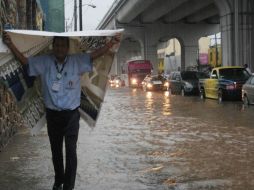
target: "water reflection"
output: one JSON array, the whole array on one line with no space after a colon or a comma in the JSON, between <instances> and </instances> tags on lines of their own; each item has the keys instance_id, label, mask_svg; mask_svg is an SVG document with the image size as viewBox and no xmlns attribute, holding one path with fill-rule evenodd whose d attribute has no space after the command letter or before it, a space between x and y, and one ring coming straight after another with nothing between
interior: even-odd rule
<instances>
[{"instance_id":1,"label":"water reflection","mask_svg":"<svg viewBox=\"0 0 254 190\"><path fill-rule=\"evenodd\" d=\"M171 114L171 105L169 96L169 92L167 91L165 92L164 93L164 100L162 108L162 115L166 116L170 116Z\"/></svg>"},{"instance_id":2,"label":"water reflection","mask_svg":"<svg viewBox=\"0 0 254 190\"><path fill-rule=\"evenodd\" d=\"M145 102L145 106L148 112L149 111L151 113L154 111L153 106L154 101L153 97L153 93L149 91L150 92L146 92L146 98L144 104Z\"/></svg>"},{"instance_id":3,"label":"water reflection","mask_svg":"<svg viewBox=\"0 0 254 190\"><path fill-rule=\"evenodd\" d=\"M165 97L169 98L168 97L170 96L170 92L169 91L165 91L164 93Z\"/></svg>"},{"instance_id":4,"label":"water reflection","mask_svg":"<svg viewBox=\"0 0 254 190\"><path fill-rule=\"evenodd\" d=\"M99 190L103 189L122 190L161 190L165 189L176 190L242 190L253 189L254 185L253 177L254 173L254 149L253 106L241 111L241 104L229 102L220 104L212 100L201 101L195 97L170 96L163 92L144 92L138 89L119 88L108 91L96 128L91 132L81 120L78 149L79 165L75 190ZM1 189L18 189L22 190L33 189L50 189L53 182L53 171L49 171L51 164L48 138L46 133L38 137L25 136L13 145L14 148L8 149L8 153L0 153L0 179ZM9 159L19 157L20 159Z\"/></svg>"}]
</instances>

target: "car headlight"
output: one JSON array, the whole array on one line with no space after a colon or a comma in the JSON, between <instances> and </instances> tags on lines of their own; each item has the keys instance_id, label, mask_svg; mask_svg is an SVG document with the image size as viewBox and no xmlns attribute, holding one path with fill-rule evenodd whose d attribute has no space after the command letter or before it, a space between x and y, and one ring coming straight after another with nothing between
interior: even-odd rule
<instances>
[{"instance_id":1,"label":"car headlight","mask_svg":"<svg viewBox=\"0 0 254 190\"><path fill-rule=\"evenodd\" d=\"M131 82L133 85L137 84L137 79L132 79Z\"/></svg>"},{"instance_id":2,"label":"car headlight","mask_svg":"<svg viewBox=\"0 0 254 190\"><path fill-rule=\"evenodd\" d=\"M165 82L164 85L164 87L169 87L169 82Z\"/></svg>"},{"instance_id":3,"label":"car headlight","mask_svg":"<svg viewBox=\"0 0 254 190\"><path fill-rule=\"evenodd\" d=\"M147 86L147 88L152 88L154 86L150 83L148 83Z\"/></svg>"}]
</instances>

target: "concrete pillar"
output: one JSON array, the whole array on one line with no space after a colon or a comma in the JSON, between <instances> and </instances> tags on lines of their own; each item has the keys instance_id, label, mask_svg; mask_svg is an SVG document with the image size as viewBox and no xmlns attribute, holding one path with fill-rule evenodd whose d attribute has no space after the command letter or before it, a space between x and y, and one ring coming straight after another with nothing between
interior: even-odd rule
<instances>
[{"instance_id":1,"label":"concrete pillar","mask_svg":"<svg viewBox=\"0 0 254 190\"><path fill-rule=\"evenodd\" d=\"M197 61L198 47L199 49L198 45L198 41L195 45L194 43L192 44L184 44L183 48L181 49L183 50L182 53L182 58L181 63L182 61L181 70L185 70L189 67L192 67L197 66Z\"/></svg>"},{"instance_id":2,"label":"concrete pillar","mask_svg":"<svg viewBox=\"0 0 254 190\"><path fill-rule=\"evenodd\" d=\"M222 48L222 62L223 66L226 66L235 65L234 56L235 51L234 34L233 16L230 14L231 15L226 15L221 17L220 19L221 27Z\"/></svg>"},{"instance_id":3,"label":"concrete pillar","mask_svg":"<svg viewBox=\"0 0 254 190\"><path fill-rule=\"evenodd\" d=\"M235 19L235 24L238 24L238 27L236 28L237 32L236 40L238 40L237 43L239 47L238 48L238 56L236 62L238 62L238 65L241 65L248 64L252 71L254 71L254 55L253 57L254 51L254 37L253 33L254 27L253 23L254 17L254 5L253 1L243 0L236 0L236 4L237 2L239 7L236 11L238 10L238 17L239 18Z\"/></svg>"},{"instance_id":4,"label":"concrete pillar","mask_svg":"<svg viewBox=\"0 0 254 190\"><path fill-rule=\"evenodd\" d=\"M254 34L253 30L254 9L253 2L248 0L234 0L234 4L232 14L227 14L220 17L221 25L222 43L223 65L225 66L234 65L238 66L242 66L247 63L254 71Z\"/></svg>"},{"instance_id":5,"label":"concrete pillar","mask_svg":"<svg viewBox=\"0 0 254 190\"><path fill-rule=\"evenodd\" d=\"M153 74L157 74L158 72L158 54L157 52L158 42L157 40L153 35L147 28L145 33L144 40L144 59L149 60L150 60L153 65Z\"/></svg>"},{"instance_id":6,"label":"concrete pillar","mask_svg":"<svg viewBox=\"0 0 254 190\"><path fill-rule=\"evenodd\" d=\"M145 49L145 58L146 60L150 60L153 65L153 74L157 74L158 72L158 60L157 49L157 45L147 44L146 48Z\"/></svg>"}]
</instances>

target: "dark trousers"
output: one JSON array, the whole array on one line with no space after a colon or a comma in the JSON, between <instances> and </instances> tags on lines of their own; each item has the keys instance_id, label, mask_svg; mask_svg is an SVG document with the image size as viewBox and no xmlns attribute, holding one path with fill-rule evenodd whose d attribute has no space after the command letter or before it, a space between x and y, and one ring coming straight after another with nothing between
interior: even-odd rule
<instances>
[{"instance_id":1,"label":"dark trousers","mask_svg":"<svg viewBox=\"0 0 254 190\"><path fill-rule=\"evenodd\" d=\"M48 133L51 147L53 164L55 173L55 184L57 185L64 184L64 190L68 190L74 188L77 168L77 152L76 152L78 136L80 115L78 109L70 111L57 111L46 109L46 113ZM64 169L63 152L63 142L65 139L66 161L65 171Z\"/></svg>"}]
</instances>

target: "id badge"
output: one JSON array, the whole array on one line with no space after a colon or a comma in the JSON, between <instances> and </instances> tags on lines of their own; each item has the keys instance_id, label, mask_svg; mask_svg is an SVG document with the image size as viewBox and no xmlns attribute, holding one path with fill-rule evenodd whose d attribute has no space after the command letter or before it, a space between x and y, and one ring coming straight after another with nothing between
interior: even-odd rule
<instances>
[{"instance_id":1,"label":"id badge","mask_svg":"<svg viewBox=\"0 0 254 190\"><path fill-rule=\"evenodd\" d=\"M52 90L55 92L59 92L61 85L62 84L58 81L54 81L52 85Z\"/></svg>"}]
</instances>

